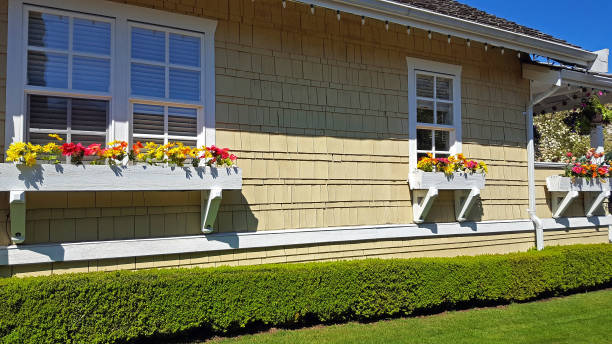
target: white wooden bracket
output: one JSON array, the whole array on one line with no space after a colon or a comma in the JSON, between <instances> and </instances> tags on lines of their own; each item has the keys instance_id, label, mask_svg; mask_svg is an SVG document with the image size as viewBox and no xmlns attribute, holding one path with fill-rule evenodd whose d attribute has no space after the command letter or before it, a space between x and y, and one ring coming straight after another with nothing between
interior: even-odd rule
<instances>
[{"instance_id":1,"label":"white wooden bracket","mask_svg":"<svg viewBox=\"0 0 612 344\"><path fill-rule=\"evenodd\" d=\"M480 189L474 187L470 190L454 190L455 202L455 209L456 219L459 223L465 221L467 216L475 203L477 198L480 194Z\"/></svg>"},{"instance_id":2,"label":"white wooden bracket","mask_svg":"<svg viewBox=\"0 0 612 344\"><path fill-rule=\"evenodd\" d=\"M610 190L605 190L601 192L585 192L584 201L585 211L585 215L588 217L593 216L594 214L602 204L604 200L610 196Z\"/></svg>"},{"instance_id":3,"label":"white wooden bracket","mask_svg":"<svg viewBox=\"0 0 612 344\"><path fill-rule=\"evenodd\" d=\"M16 190L14 191L10 191L9 197L10 209L10 224L11 240L15 243L21 243L25 240L26 232L26 202L25 191L21 190Z\"/></svg>"},{"instance_id":4,"label":"white wooden bracket","mask_svg":"<svg viewBox=\"0 0 612 344\"><path fill-rule=\"evenodd\" d=\"M579 191L571 190L566 192L560 192L556 191L551 193L551 202L553 215L551 216L554 218L560 218L567 209L574 199L578 197Z\"/></svg>"},{"instance_id":5,"label":"white wooden bracket","mask_svg":"<svg viewBox=\"0 0 612 344\"><path fill-rule=\"evenodd\" d=\"M201 229L202 233L207 234L211 233L215 230L213 228L221 202L222 198L222 188L212 188L210 191L201 191Z\"/></svg>"},{"instance_id":6,"label":"white wooden bracket","mask_svg":"<svg viewBox=\"0 0 612 344\"><path fill-rule=\"evenodd\" d=\"M423 223L434 201L438 196L439 193L437 188L431 187L426 190L413 190L413 196L416 201L417 202L413 202L413 215L415 223Z\"/></svg>"}]
</instances>

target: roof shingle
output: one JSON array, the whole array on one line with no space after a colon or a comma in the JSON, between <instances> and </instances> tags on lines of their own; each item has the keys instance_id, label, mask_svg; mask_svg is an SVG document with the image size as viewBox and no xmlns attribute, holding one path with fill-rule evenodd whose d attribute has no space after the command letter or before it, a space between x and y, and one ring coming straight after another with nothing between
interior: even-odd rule
<instances>
[{"instance_id":1,"label":"roof shingle","mask_svg":"<svg viewBox=\"0 0 612 344\"><path fill-rule=\"evenodd\" d=\"M461 3L454 0L393 0L393 1L424 9L461 19L470 21L495 27L505 30L530 36L552 42L559 43L579 48L578 46L571 44L564 40L553 37L538 30L523 26L516 23L485 12L473 7Z\"/></svg>"}]
</instances>

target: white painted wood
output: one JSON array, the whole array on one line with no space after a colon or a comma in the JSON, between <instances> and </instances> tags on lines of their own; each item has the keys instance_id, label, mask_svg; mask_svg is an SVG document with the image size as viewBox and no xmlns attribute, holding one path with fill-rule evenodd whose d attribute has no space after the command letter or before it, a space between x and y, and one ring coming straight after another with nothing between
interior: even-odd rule
<instances>
[{"instance_id":1,"label":"white painted wood","mask_svg":"<svg viewBox=\"0 0 612 344\"><path fill-rule=\"evenodd\" d=\"M10 211L11 221L10 226L11 240L16 243L21 243L25 240L26 228L26 202L25 191L19 190L14 191L10 191L9 197Z\"/></svg>"},{"instance_id":2,"label":"white painted wood","mask_svg":"<svg viewBox=\"0 0 612 344\"><path fill-rule=\"evenodd\" d=\"M56 243L29 245L14 245L0 249L0 265L14 265L66 261L132 257L199 252L209 252L234 249L242 249L345 242L369 240L376 240L463 235L475 235L533 231L533 226L530 220L505 220L501 221L466 222L462 223L430 223L421 225L411 224L347 227L318 228L231 233L218 233L206 235L160 238L88 242L76 243Z\"/></svg>"},{"instance_id":3,"label":"white painted wood","mask_svg":"<svg viewBox=\"0 0 612 344\"><path fill-rule=\"evenodd\" d=\"M574 199L578 197L579 192L575 190L571 190L566 192L551 192L551 200L552 206L553 218L560 218L567 209Z\"/></svg>"},{"instance_id":4,"label":"white painted wood","mask_svg":"<svg viewBox=\"0 0 612 344\"><path fill-rule=\"evenodd\" d=\"M448 176L441 172L425 172L421 170L413 170L409 176L409 185L411 189L429 189L431 186L441 190L471 190L475 187L482 190L485 186L485 175L480 173L467 173L457 172L450 176Z\"/></svg>"},{"instance_id":5,"label":"white painted wood","mask_svg":"<svg viewBox=\"0 0 612 344\"><path fill-rule=\"evenodd\" d=\"M467 216L475 203L476 199L480 194L480 188L474 187L470 190L455 190L455 209L456 219L459 223L465 221Z\"/></svg>"},{"instance_id":6,"label":"white painted wood","mask_svg":"<svg viewBox=\"0 0 612 344\"><path fill-rule=\"evenodd\" d=\"M547 190L551 192L565 192L569 191L592 192L601 192L606 190L610 190L610 182L602 182L601 180L597 179L575 178L573 183L571 177L555 176L548 176L546 179Z\"/></svg>"},{"instance_id":7,"label":"white painted wood","mask_svg":"<svg viewBox=\"0 0 612 344\"><path fill-rule=\"evenodd\" d=\"M205 195L205 191L202 191L201 210L201 230L203 234L208 234L213 232L213 227L218 211L222 198L222 188L213 188L207 192L207 195Z\"/></svg>"},{"instance_id":8,"label":"white painted wood","mask_svg":"<svg viewBox=\"0 0 612 344\"><path fill-rule=\"evenodd\" d=\"M596 211L600 208L604 200L610 196L610 190L605 190L601 192L586 192L584 196L585 215L588 217L593 216Z\"/></svg>"},{"instance_id":9,"label":"white painted wood","mask_svg":"<svg viewBox=\"0 0 612 344\"><path fill-rule=\"evenodd\" d=\"M129 166L87 165L58 164L56 165L46 164L30 167L8 163L0 163L0 190L5 191L15 190L36 191L141 191L186 190L209 190L215 188L226 189L242 189L242 170L237 167L221 167L217 168L205 167L175 167L153 166L142 164Z\"/></svg>"},{"instance_id":10,"label":"white painted wood","mask_svg":"<svg viewBox=\"0 0 612 344\"><path fill-rule=\"evenodd\" d=\"M434 201L438 196L438 189L435 187L431 187L426 190L413 190L413 221L416 223L423 223Z\"/></svg>"},{"instance_id":11,"label":"white painted wood","mask_svg":"<svg viewBox=\"0 0 612 344\"><path fill-rule=\"evenodd\" d=\"M73 243L55 243L28 245L16 245L0 248L0 266L71 261L135 257L171 254L220 251L224 250L262 248L270 247L333 243L369 240L379 240L421 238L428 238L444 236L456 236L509 233L516 232L529 232L534 230L532 221L526 220L512 220L452 223L405 224L372 226L320 228L232 233L219 233L207 235L159 238L104 241ZM542 219L546 230L561 229L588 228L606 226L612 226L612 217L607 216L582 218Z\"/></svg>"}]
</instances>

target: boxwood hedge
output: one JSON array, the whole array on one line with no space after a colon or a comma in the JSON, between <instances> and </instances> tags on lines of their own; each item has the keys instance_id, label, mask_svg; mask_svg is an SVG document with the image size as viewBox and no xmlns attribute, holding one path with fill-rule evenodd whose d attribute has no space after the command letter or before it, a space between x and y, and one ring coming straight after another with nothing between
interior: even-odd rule
<instances>
[{"instance_id":1,"label":"boxwood hedge","mask_svg":"<svg viewBox=\"0 0 612 344\"><path fill-rule=\"evenodd\" d=\"M159 336L175 335L198 329L205 329L223 333L254 325L277 326L290 326L312 321L325 322L370 319L479 304L507 303L605 285L612 283L612 244L557 247L522 253L470 257L344 261L340 262L239 267L150 270L57 275L47 277L13 278L0 279L0 338L7 343L112 343Z\"/></svg>"}]
</instances>

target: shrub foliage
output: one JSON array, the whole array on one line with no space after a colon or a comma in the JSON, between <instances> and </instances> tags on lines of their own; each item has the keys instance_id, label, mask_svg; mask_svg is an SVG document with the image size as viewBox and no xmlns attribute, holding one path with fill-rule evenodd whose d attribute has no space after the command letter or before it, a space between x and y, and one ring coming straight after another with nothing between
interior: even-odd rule
<instances>
[{"instance_id":1,"label":"shrub foliage","mask_svg":"<svg viewBox=\"0 0 612 344\"><path fill-rule=\"evenodd\" d=\"M469 304L498 303L527 300L546 295L553 295L577 289L598 286L612 282L612 244L566 246L522 253L473 257L371 260L228 268L148 270L58 275L43 277L0 279L0 338L6 343L108 343L159 335L171 335L199 328L225 332L256 324L283 326L301 324L309 320L325 322L374 319L388 316L412 314L417 311L438 310Z\"/></svg>"}]
</instances>

